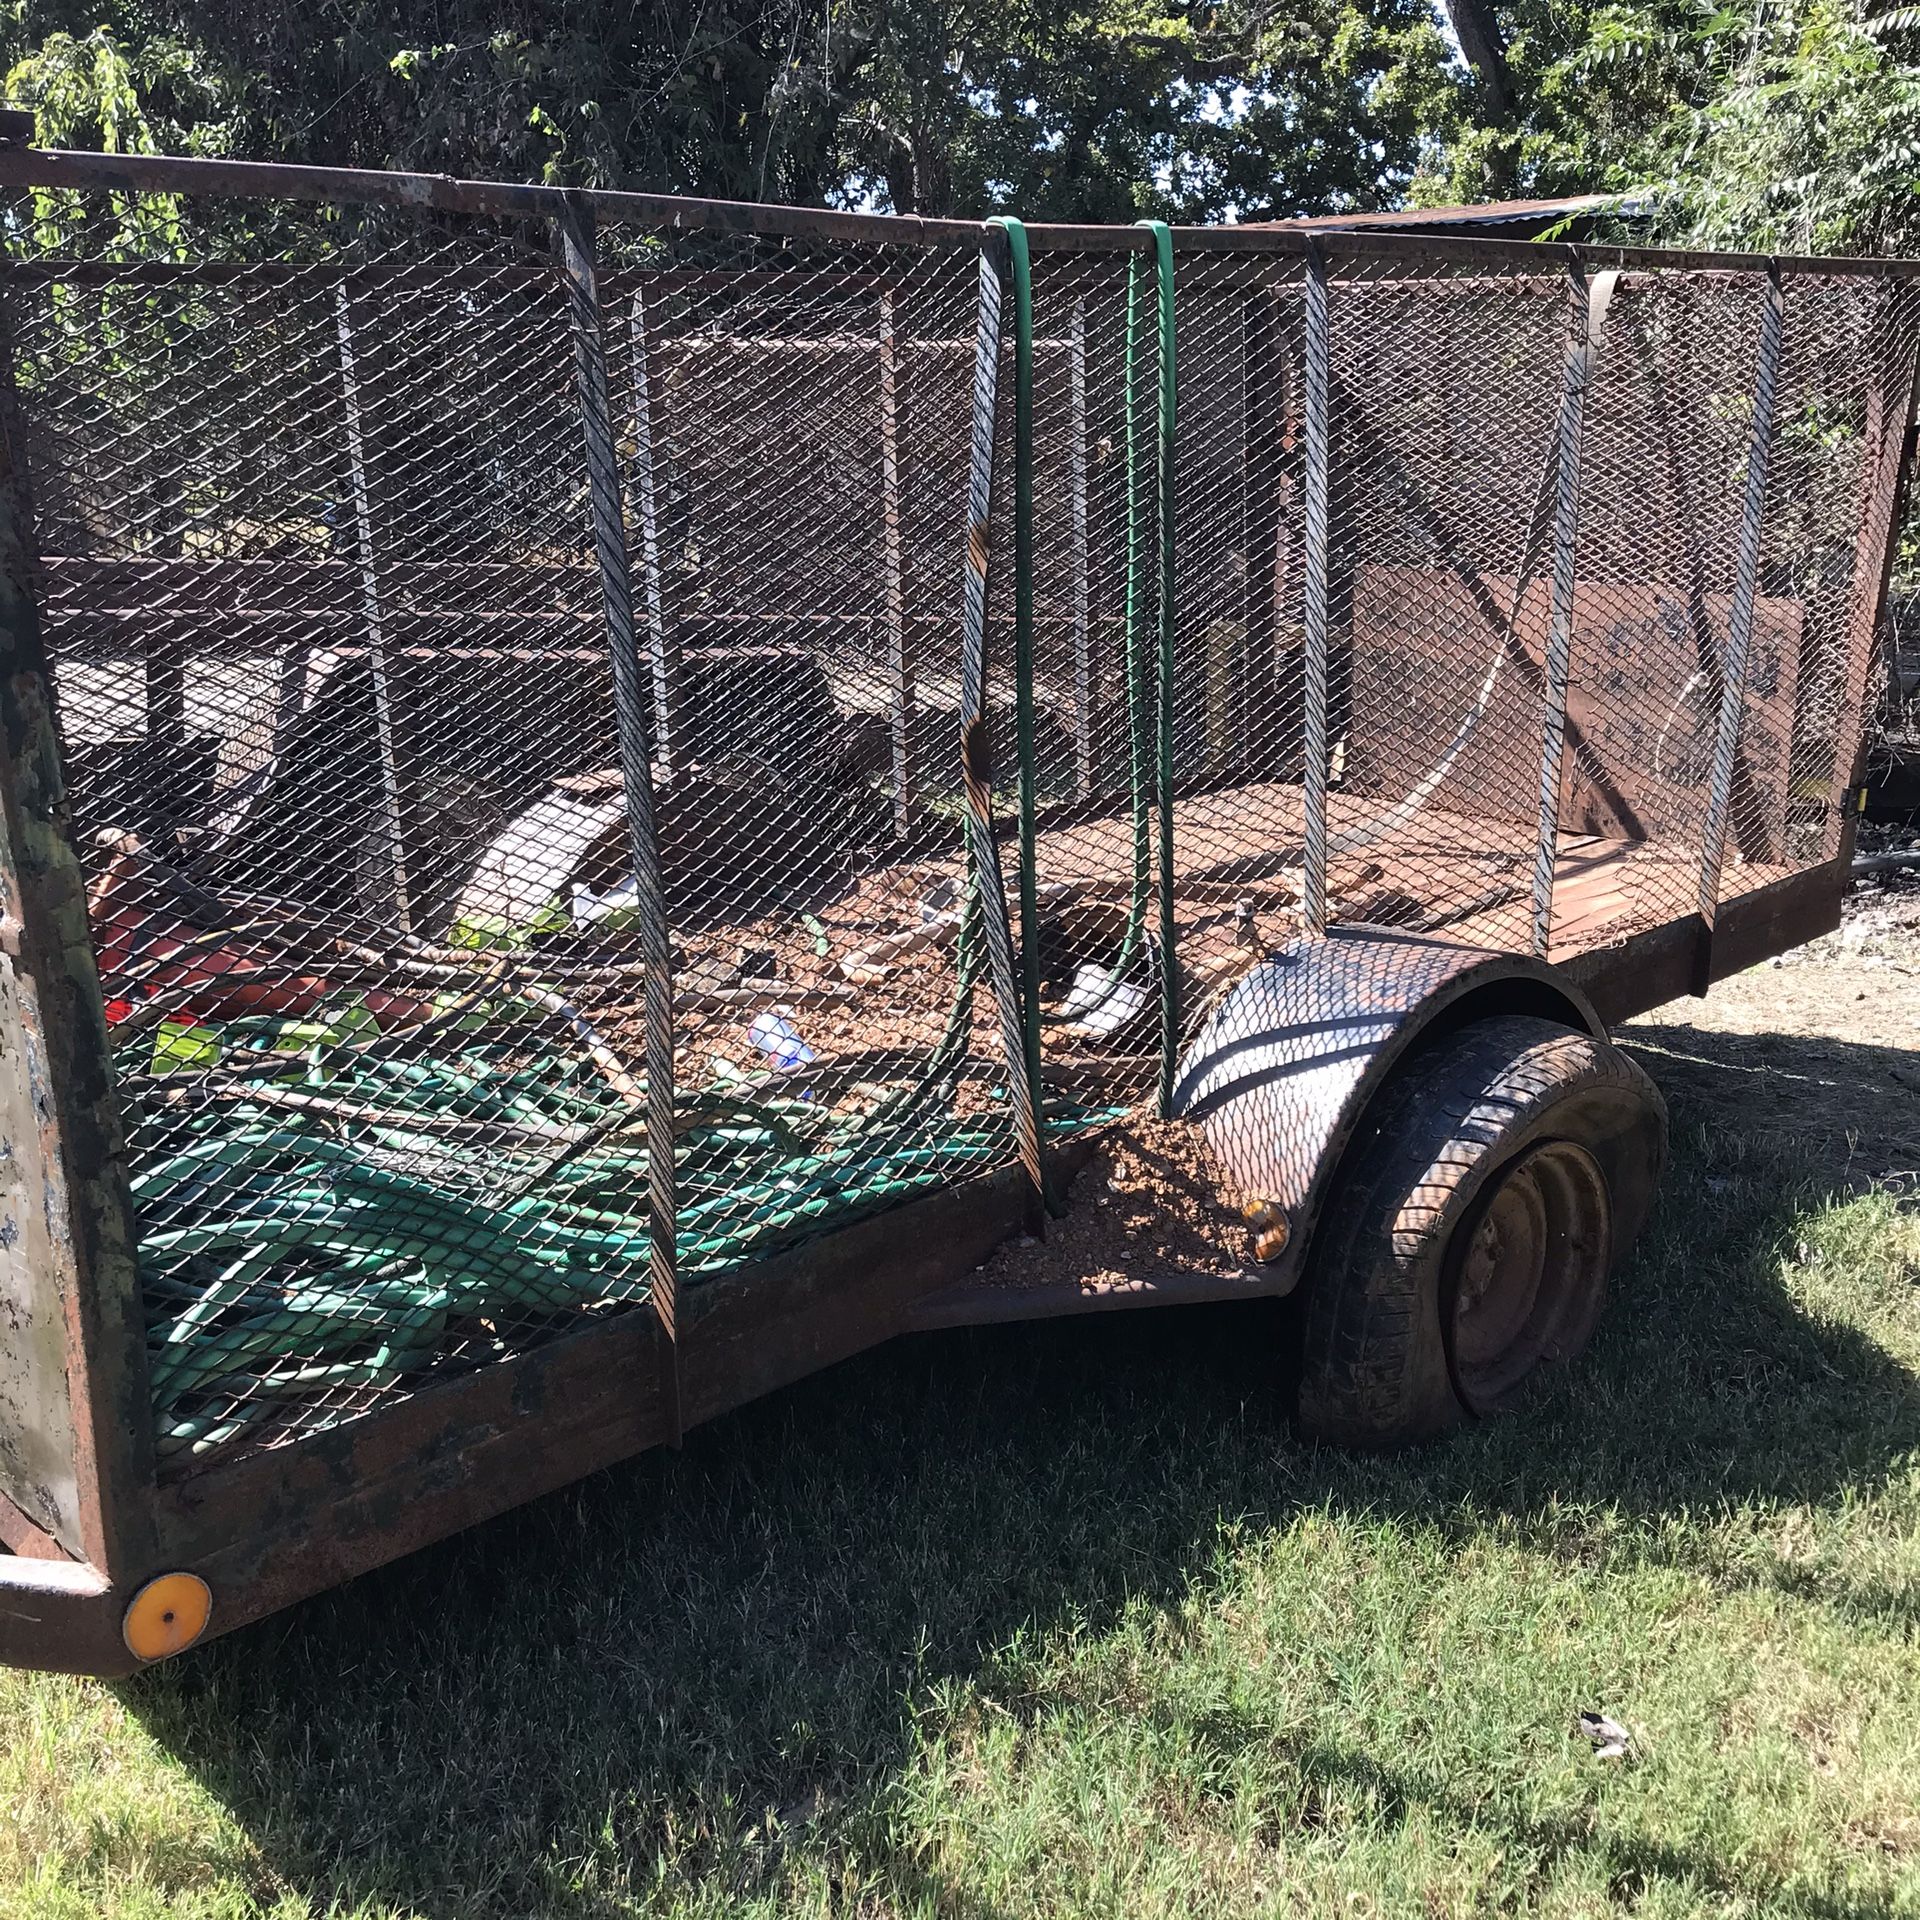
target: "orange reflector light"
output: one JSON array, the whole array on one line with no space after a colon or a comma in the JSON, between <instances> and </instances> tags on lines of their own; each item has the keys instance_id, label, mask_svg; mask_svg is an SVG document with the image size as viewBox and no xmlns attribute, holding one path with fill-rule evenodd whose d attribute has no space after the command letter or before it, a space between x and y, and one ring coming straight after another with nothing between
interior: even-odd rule
<instances>
[{"instance_id":1,"label":"orange reflector light","mask_svg":"<svg viewBox=\"0 0 1920 1920\"><path fill-rule=\"evenodd\" d=\"M1253 1256L1258 1262L1265 1263L1277 1260L1285 1250L1291 1238L1291 1224L1285 1210L1269 1199L1255 1198L1243 1204L1242 1213L1251 1232Z\"/></svg>"},{"instance_id":2,"label":"orange reflector light","mask_svg":"<svg viewBox=\"0 0 1920 1920\"><path fill-rule=\"evenodd\" d=\"M211 1592L206 1583L194 1574L179 1572L159 1576L144 1584L130 1601L123 1619L123 1638L133 1655L148 1662L181 1652L196 1641L205 1630L211 1615Z\"/></svg>"}]
</instances>

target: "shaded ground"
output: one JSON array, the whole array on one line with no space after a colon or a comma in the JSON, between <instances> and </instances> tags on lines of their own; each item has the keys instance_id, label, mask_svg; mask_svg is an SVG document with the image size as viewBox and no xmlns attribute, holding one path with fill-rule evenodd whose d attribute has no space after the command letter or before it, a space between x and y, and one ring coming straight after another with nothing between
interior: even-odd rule
<instances>
[{"instance_id":1,"label":"shaded ground","mask_svg":"<svg viewBox=\"0 0 1920 1920\"><path fill-rule=\"evenodd\" d=\"M119 1688L0 1675L0 1909L50 1916L814 1914L1026 1915L1920 1913L1920 1213L1920 944L1893 927L1851 935L1636 1025L1625 1035L1673 1102L1677 1167L1590 1357L1540 1404L1435 1451L1371 1460L1301 1447L1271 1390L1289 1325L1278 1307L1129 1315L908 1342L822 1376L642 1459ZM1568 1728L1585 1706L1605 1707L1633 1730L1631 1758L1600 1763Z\"/></svg>"},{"instance_id":2,"label":"shaded ground","mask_svg":"<svg viewBox=\"0 0 1920 1920\"><path fill-rule=\"evenodd\" d=\"M1814 1158L1833 1176L1906 1185L1920 1180L1920 870L1873 877L1856 885L1840 930L1716 987L1707 1001L1678 1000L1637 1023L1625 1033L1668 1092L1699 1104L1726 1098L1735 1109L1728 1116L1751 1142Z\"/></svg>"}]
</instances>

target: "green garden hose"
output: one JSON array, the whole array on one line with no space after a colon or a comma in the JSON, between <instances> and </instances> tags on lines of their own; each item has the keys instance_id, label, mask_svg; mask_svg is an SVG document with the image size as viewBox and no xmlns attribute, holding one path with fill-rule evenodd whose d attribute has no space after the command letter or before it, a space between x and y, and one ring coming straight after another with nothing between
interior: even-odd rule
<instances>
[{"instance_id":1,"label":"green garden hose","mask_svg":"<svg viewBox=\"0 0 1920 1920\"><path fill-rule=\"evenodd\" d=\"M436 1361L456 1332L466 1347L500 1350L516 1325L648 1298L647 1155L633 1106L578 1060L538 1058L510 1066L494 1047L432 1065L367 1058L363 1045L287 1054L287 1076L193 1107L185 1075L157 1074L140 1089L132 1113L137 1133L164 1129L173 1148L134 1179L152 1391L161 1451L210 1451L254 1424L285 1417L288 1398L394 1385ZM813 1111L803 1101L684 1093L675 1107L691 1192L709 1191L680 1208L679 1259L690 1280L738 1267L829 1224L881 1208L1005 1158L1004 1125L914 1124L907 1113L888 1146L873 1143L870 1123ZM525 1148L480 1145L434 1129L479 1112L519 1129ZM258 1019L227 1024L229 1044L273 1047L291 1023ZM271 1097L297 1084L315 1104L288 1114ZM298 1424L309 1432L347 1414L308 1404ZM330 1107L353 1114L330 1134L313 1130L314 1115ZM578 1136L580 1151L556 1161L554 1136Z\"/></svg>"},{"instance_id":2,"label":"green garden hose","mask_svg":"<svg viewBox=\"0 0 1920 1920\"><path fill-rule=\"evenodd\" d=\"M1141 632L1144 595L1142 489L1138 440L1139 260L1129 257L1123 340L1124 559L1122 617L1124 691L1128 724L1128 774L1132 855L1127 917L1118 950L1106 969L1116 979L1123 975L1139 949L1154 881L1155 793L1161 795L1163 867L1171 846L1171 701L1173 538L1171 487L1173 338L1171 293L1172 273L1170 244L1158 266L1157 346L1161 377L1157 385L1156 571L1164 610L1156 656L1158 777L1150 770L1147 754L1148 725L1143 714L1147 681ZM1171 885L1165 888L1160 936L1164 955L1172 955ZM1162 1074L1163 1106L1171 1083L1173 1049L1168 1045ZM1163 1028L1177 1034L1177 986L1171 1016L1163 1016ZM1023 779L1032 782L1031 764L1023 767ZM1041 1023L1070 1016L1040 1015ZM1023 690L1031 711L1031 684ZM1148 227L1163 228L1165 223L1143 222Z\"/></svg>"}]
</instances>

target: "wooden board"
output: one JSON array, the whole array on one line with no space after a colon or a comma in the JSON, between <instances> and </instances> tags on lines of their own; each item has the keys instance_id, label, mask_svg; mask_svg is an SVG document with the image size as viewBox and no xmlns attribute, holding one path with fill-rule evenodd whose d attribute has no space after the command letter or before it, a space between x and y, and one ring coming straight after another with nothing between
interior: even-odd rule
<instances>
[{"instance_id":1,"label":"wooden board","mask_svg":"<svg viewBox=\"0 0 1920 1920\"><path fill-rule=\"evenodd\" d=\"M1690 592L1666 582L1582 578L1575 582L1563 822L1581 830L1692 834L1703 820L1720 690L1715 666L1726 650L1732 596ZM1440 758L1477 699L1516 594L1517 578L1398 566L1362 566L1354 573L1353 632L1355 702L1351 774L1356 785L1381 792L1404 790ZM1550 584L1533 579L1512 621L1519 658L1508 655L1482 717L1437 798L1530 820L1537 790ZM1805 608L1799 600L1764 596L1756 601L1741 743L1739 822L1755 858L1775 858L1782 833Z\"/></svg>"}]
</instances>

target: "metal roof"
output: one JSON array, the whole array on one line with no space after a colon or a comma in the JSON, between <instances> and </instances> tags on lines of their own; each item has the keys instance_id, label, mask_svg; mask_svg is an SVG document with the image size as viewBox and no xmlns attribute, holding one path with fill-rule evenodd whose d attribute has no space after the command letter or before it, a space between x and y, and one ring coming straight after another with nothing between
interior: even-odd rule
<instances>
[{"instance_id":1,"label":"metal roof","mask_svg":"<svg viewBox=\"0 0 1920 1920\"><path fill-rule=\"evenodd\" d=\"M1417 230L1442 233L1471 233L1495 228L1507 232L1520 228L1533 235L1566 221L1579 221L1608 211L1632 216L1646 211L1646 202L1619 195L1592 193L1551 198L1506 200L1467 205L1366 212L1243 223L1252 226L1314 231Z\"/></svg>"}]
</instances>

